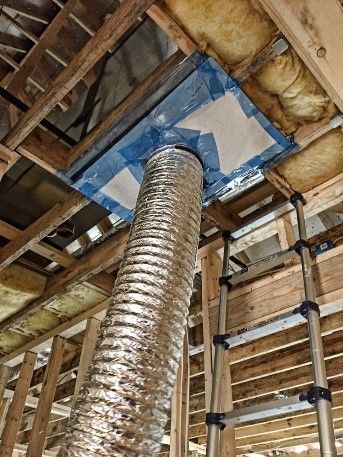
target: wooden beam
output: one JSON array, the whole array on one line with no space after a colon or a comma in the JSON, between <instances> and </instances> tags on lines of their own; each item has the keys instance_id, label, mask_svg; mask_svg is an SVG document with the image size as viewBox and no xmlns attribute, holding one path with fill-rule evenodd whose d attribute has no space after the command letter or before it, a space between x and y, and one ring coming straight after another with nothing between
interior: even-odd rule
<instances>
[{"instance_id":1,"label":"wooden beam","mask_svg":"<svg viewBox=\"0 0 343 457\"><path fill-rule=\"evenodd\" d=\"M172 41L176 43L180 50L184 52L184 54L189 55L197 50L197 45L186 33L174 20L166 11L163 7L158 4L153 4L147 11L147 15L161 28Z\"/></svg>"},{"instance_id":2,"label":"wooden beam","mask_svg":"<svg viewBox=\"0 0 343 457\"><path fill-rule=\"evenodd\" d=\"M28 394L31 380L37 356L37 354L28 351L25 355L20 371L19 377L17 381L15 391L8 412L4 428L1 436L0 453L1 457L11 457L14 449L18 432L19 432L21 421L25 406L25 401Z\"/></svg>"},{"instance_id":3,"label":"wooden beam","mask_svg":"<svg viewBox=\"0 0 343 457\"><path fill-rule=\"evenodd\" d=\"M42 456L44 450L44 446L50 413L52 406L59 374L63 357L65 342L66 340L60 337L55 337L53 342L49 359L44 378L43 385L39 398L34 420L32 431L26 454L27 457L38 457Z\"/></svg>"},{"instance_id":4,"label":"wooden beam","mask_svg":"<svg viewBox=\"0 0 343 457\"><path fill-rule=\"evenodd\" d=\"M94 352L96 342L100 326L100 321L91 316L87 321L85 333L81 352L80 361L76 377L74 394L73 403L74 404L78 396L84 380L87 371Z\"/></svg>"},{"instance_id":5,"label":"wooden beam","mask_svg":"<svg viewBox=\"0 0 343 457\"><path fill-rule=\"evenodd\" d=\"M343 17L342 5L336 0L304 0L281 2L277 0L261 0L262 5L280 30L286 37L304 62L340 110L343 111L343 87L342 83L343 63L340 44L343 40L343 31L342 27Z\"/></svg>"},{"instance_id":6,"label":"wooden beam","mask_svg":"<svg viewBox=\"0 0 343 457\"><path fill-rule=\"evenodd\" d=\"M0 271L7 266L30 249L50 233L88 204L90 202L83 195L76 191L69 193L63 201L58 203L32 224L28 228L21 232L19 236L11 241L4 247L0 251Z\"/></svg>"},{"instance_id":7,"label":"wooden beam","mask_svg":"<svg viewBox=\"0 0 343 457\"><path fill-rule=\"evenodd\" d=\"M67 67L59 74L54 83L23 116L18 123L5 139L5 145L11 149L15 149L40 122L43 118L47 116L56 105L77 83L94 65L123 35L148 8L153 2L153 0L127 0L118 7L118 8L81 50Z\"/></svg>"},{"instance_id":8,"label":"wooden beam","mask_svg":"<svg viewBox=\"0 0 343 457\"><path fill-rule=\"evenodd\" d=\"M69 166L91 147L95 144L95 142L105 134L111 127L117 123L132 109L139 104L146 95L148 91L156 90L161 83L180 62L184 59L184 55L178 51L171 56L163 63L154 70L151 74L135 87L131 93L111 111L75 146L71 149L68 164Z\"/></svg>"}]
</instances>

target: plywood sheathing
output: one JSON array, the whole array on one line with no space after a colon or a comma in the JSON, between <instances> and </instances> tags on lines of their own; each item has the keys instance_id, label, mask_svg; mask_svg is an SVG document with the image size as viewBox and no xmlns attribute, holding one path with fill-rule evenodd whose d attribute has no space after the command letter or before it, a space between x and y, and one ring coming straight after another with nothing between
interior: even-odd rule
<instances>
[{"instance_id":1,"label":"plywood sheathing","mask_svg":"<svg viewBox=\"0 0 343 457\"><path fill-rule=\"evenodd\" d=\"M229 70L246 63L268 45L278 32L276 27L257 0L211 0L164 0L165 6L173 17L196 42L201 50L218 60L220 64ZM300 125L324 119L329 120L336 112L335 106L323 89L292 48L275 58L243 84L242 88L263 113L281 130L288 135L294 133ZM315 142L308 146L298 160L296 154L288 159L282 169L282 175L287 176L285 169L292 166L292 160L301 161L301 168L307 170L307 175L293 176L292 185L295 190L307 190L331 178L335 164L342 162L342 142L338 137L343 134L338 130L326 134L319 143ZM312 176L308 175L320 168L316 162L320 148L324 148L323 155L332 162L332 166L326 163L326 167ZM342 165L336 169L336 175L342 170Z\"/></svg>"}]
</instances>

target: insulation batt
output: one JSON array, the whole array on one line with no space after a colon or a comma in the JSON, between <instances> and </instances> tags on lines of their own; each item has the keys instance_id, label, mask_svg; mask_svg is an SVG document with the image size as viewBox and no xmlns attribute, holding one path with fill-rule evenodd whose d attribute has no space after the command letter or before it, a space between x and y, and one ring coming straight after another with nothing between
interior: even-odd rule
<instances>
[{"instance_id":1,"label":"insulation batt","mask_svg":"<svg viewBox=\"0 0 343 457\"><path fill-rule=\"evenodd\" d=\"M247 62L258 54L273 38L277 32L277 28L257 0L164 0L165 5L170 14L193 39L198 44L199 48L218 60L225 68L232 69ZM242 88L263 113L281 130L288 135L294 133L301 124L330 118L336 113L336 108L323 89L292 48L283 54L275 58L243 84ZM329 179L341 169L342 157L342 132L328 132L321 141L312 143L300 154L295 154L287 160L282 168L283 176L293 176L292 183L294 190L308 189ZM296 176L292 170L300 168L309 172ZM325 168L322 160L316 165L316 161L320 154L321 149L325 158ZM296 164L287 174L286 167L292 167L292 160L297 160ZM309 173L314 173L312 177Z\"/></svg>"},{"instance_id":2,"label":"insulation batt","mask_svg":"<svg viewBox=\"0 0 343 457\"><path fill-rule=\"evenodd\" d=\"M299 192L305 192L313 188L323 182L343 172L343 135L340 127L319 138L298 153L291 156L279 165L277 168L278 173L282 175L293 188Z\"/></svg>"}]
</instances>

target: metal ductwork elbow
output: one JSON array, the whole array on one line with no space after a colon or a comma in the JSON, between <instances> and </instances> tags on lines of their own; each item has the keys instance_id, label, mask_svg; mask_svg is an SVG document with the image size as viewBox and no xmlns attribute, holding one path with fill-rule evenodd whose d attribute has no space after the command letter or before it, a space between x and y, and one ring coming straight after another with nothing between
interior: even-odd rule
<instances>
[{"instance_id":1,"label":"metal ductwork elbow","mask_svg":"<svg viewBox=\"0 0 343 457\"><path fill-rule=\"evenodd\" d=\"M60 456L77 457L109 456L114 457L152 457L158 454L169 412L171 398L181 351L191 293L200 227L202 200L202 165L192 152L177 147L166 147L152 155L147 163L128 242L114 288L110 306L103 322L94 355L79 397L75 405Z\"/></svg>"}]
</instances>

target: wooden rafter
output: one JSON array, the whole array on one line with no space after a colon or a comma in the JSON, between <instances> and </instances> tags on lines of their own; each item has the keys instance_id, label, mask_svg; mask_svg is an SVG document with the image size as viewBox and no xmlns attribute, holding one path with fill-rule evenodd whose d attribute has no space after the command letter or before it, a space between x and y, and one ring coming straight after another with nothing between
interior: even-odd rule
<instances>
[{"instance_id":1,"label":"wooden rafter","mask_svg":"<svg viewBox=\"0 0 343 457\"><path fill-rule=\"evenodd\" d=\"M68 93L77 83L122 36L149 7L153 2L153 0L128 0L119 7L87 43L64 70L58 76L51 87L42 95L22 118L5 139L5 144L11 149L15 149L40 122Z\"/></svg>"}]
</instances>

